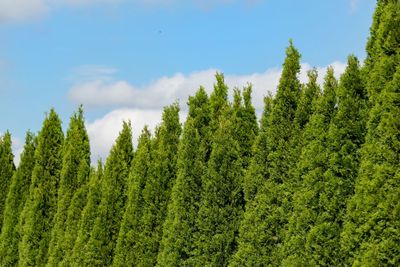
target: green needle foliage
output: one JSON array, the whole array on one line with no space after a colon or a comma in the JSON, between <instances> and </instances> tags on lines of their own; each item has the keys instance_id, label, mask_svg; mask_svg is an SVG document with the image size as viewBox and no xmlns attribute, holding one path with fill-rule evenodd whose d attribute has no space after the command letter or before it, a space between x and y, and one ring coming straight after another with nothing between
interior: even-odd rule
<instances>
[{"instance_id":1,"label":"green needle foliage","mask_svg":"<svg viewBox=\"0 0 400 267\"><path fill-rule=\"evenodd\" d=\"M244 169L247 169L250 160L252 156L252 147L259 130L258 127L257 118L255 113L255 109L252 104L251 100L252 86L248 84L241 93L237 88L234 92L233 113L234 137L238 140L240 148L240 152Z\"/></svg>"},{"instance_id":2,"label":"green needle foliage","mask_svg":"<svg viewBox=\"0 0 400 267\"><path fill-rule=\"evenodd\" d=\"M103 166L100 160L97 165L97 169L95 172L92 168L90 174L88 186L88 193L86 203L82 212L82 214L78 224L78 228L76 240L71 254L67 254L65 261L67 265L70 264L77 267L85 266L86 252L88 248L87 244L90 238L90 233L92 232L95 221L99 214L99 208L100 202L102 198L102 187L101 187L103 180Z\"/></svg>"},{"instance_id":3,"label":"green needle foliage","mask_svg":"<svg viewBox=\"0 0 400 267\"><path fill-rule=\"evenodd\" d=\"M142 191L146 183L146 179L149 177L149 173L151 162L151 135L147 127L145 127L142 132L139 138L138 145L132 164L129 180L128 197L126 208L118 237L115 254L113 262L113 266L134 266L135 260L135 252L136 254L135 245L139 238L140 220L144 205L145 204L143 198Z\"/></svg>"},{"instance_id":4,"label":"green needle foliage","mask_svg":"<svg viewBox=\"0 0 400 267\"><path fill-rule=\"evenodd\" d=\"M258 190L263 184L267 175L268 147L267 149L268 139L268 135L267 131L269 127L270 114L272 110L273 104L273 99L270 94L264 98L264 109L263 114L261 120L261 125L259 133L254 142L252 149L252 153L253 155L250 160L249 166L244 177L244 192L246 204L253 200L256 195Z\"/></svg>"},{"instance_id":5,"label":"green needle foliage","mask_svg":"<svg viewBox=\"0 0 400 267\"><path fill-rule=\"evenodd\" d=\"M267 136L268 165L265 180L262 187L258 192L254 200L249 203L240 228L239 248L231 263L231 266L258 266L271 265L276 266L280 264L281 259L279 251L283 241L283 231L288 219L288 213L290 209L291 196L290 192L291 186L289 171L294 167L296 159L292 154L291 143L294 140L295 128L294 122L297 108L297 102L300 96L300 83L297 77L300 70L300 55L291 42L286 51L286 58L283 66L283 70L278 89L274 102L268 125Z\"/></svg>"},{"instance_id":6,"label":"green needle foliage","mask_svg":"<svg viewBox=\"0 0 400 267\"><path fill-rule=\"evenodd\" d=\"M44 266L48 258L48 250L51 234L51 230L55 223L54 218L57 211L57 194L62 163L62 156L64 136L61 126L61 121L55 111L52 109L44 121L43 126L38 136L38 142L35 154L35 165L32 174L32 180L29 191L29 195L21 216L21 222L22 238L19 245L19 266Z\"/></svg>"},{"instance_id":7,"label":"green needle foliage","mask_svg":"<svg viewBox=\"0 0 400 267\"><path fill-rule=\"evenodd\" d=\"M143 205L138 215L139 219L138 228L132 230L138 233L138 239L133 241L135 245L131 247L133 254L129 260L132 262L132 266L153 266L156 264L159 247L162 236L163 226L166 216L168 204L170 200L171 190L176 178L177 168L177 156L179 139L181 132L181 125L179 121L179 105L176 103L165 108L163 114L163 119L162 123L156 131L156 134L152 144L150 169L146 178L144 187L142 191Z\"/></svg>"},{"instance_id":8,"label":"green needle foliage","mask_svg":"<svg viewBox=\"0 0 400 267\"><path fill-rule=\"evenodd\" d=\"M203 86L188 100L188 114L181 137L178 103L164 108L161 122L153 136L146 126L139 137L137 151L133 152L131 123L125 123L109 155L104 170L100 161L96 169L91 167L89 140L85 127L82 108L72 116L65 140L59 117L54 110L50 111L37 138L28 132L19 167L15 170L9 131L0 140L0 266L7 266L241 266L400 266L400 0L378 0L366 49L367 56L362 69L356 57L349 55L347 67L338 84L332 68L328 68L322 93L315 68L308 72L308 83L300 84L300 54L290 41L276 95L264 97L264 109L259 128L251 98L252 86L248 85L241 90L234 88L232 102L228 101L228 89L223 74L217 72L213 91L209 98Z\"/></svg>"},{"instance_id":9,"label":"green needle foliage","mask_svg":"<svg viewBox=\"0 0 400 267\"><path fill-rule=\"evenodd\" d=\"M3 216L5 208L5 204L10 184L13 174L15 170L14 159L12 152L12 147L11 134L7 131L4 136L0 138L0 192L0 231L3 224L4 216Z\"/></svg>"},{"instance_id":10,"label":"green needle foliage","mask_svg":"<svg viewBox=\"0 0 400 267\"><path fill-rule=\"evenodd\" d=\"M343 264L340 255L340 233L342 229L347 200L351 196L354 189L354 181L357 174L359 163L359 157L358 150L364 139L367 105L366 93L357 60L354 56L349 56L348 66L340 81L337 91L337 110L332 118L326 138L320 135L321 147L315 146L319 142L311 142L307 147L299 164L303 185L296 195L296 209L291 226L299 228L291 231L296 234L291 238L297 251L289 253L289 262L302 262L302 266L309 266L332 265L337 266ZM315 147L316 152L312 153Z\"/></svg>"},{"instance_id":11,"label":"green needle foliage","mask_svg":"<svg viewBox=\"0 0 400 267\"><path fill-rule=\"evenodd\" d=\"M346 264L356 266L398 266L400 262L399 238L400 234L399 213L400 179L399 172L400 161L399 154L400 142L399 135L400 127L399 123L400 79L400 2L393 0L378 0L371 31L371 35L367 47L367 55L365 71L368 91L372 99L367 128L366 141L361 150L361 165L353 198L349 201L344 230L342 234L342 247L344 256L347 260Z\"/></svg>"},{"instance_id":12,"label":"green needle foliage","mask_svg":"<svg viewBox=\"0 0 400 267\"><path fill-rule=\"evenodd\" d=\"M332 68L328 68L324 84L324 90L322 96L316 100L315 111L312 115L302 134L302 149L297 166L297 172L295 176L299 184L294 192L293 201L293 211L290 216L288 226L288 230L285 238L282 255L283 255L283 261L282 265L293 266L307 265L307 263L311 261L306 258L305 245L307 232L315 219L316 215L315 211L312 209L317 200L318 192L323 185L323 181L320 180L326 170L328 165L327 140L327 134L331 120L336 112L336 100L337 82ZM313 78L309 84L314 84Z\"/></svg>"},{"instance_id":13,"label":"green needle foliage","mask_svg":"<svg viewBox=\"0 0 400 267\"><path fill-rule=\"evenodd\" d=\"M158 257L158 266L186 266L190 265L190 259L194 246L194 235L197 231L196 226L196 221L201 191L201 178L204 174L206 169L206 162L210 152L209 142L209 125L210 121L209 104L209 100L204 88L200 88L194 97L189 97L189 115L185 124L182 138L179 146L177 168L178 168L177 179L172 189L171 200L163 230L163 236Z\"/></svg>"},{"instance_id":14,"label":"green needle foliage","mask_svg":"<svg viewBox=\"0 0 400 267\"><path fill-rule=\"evenodd\" d=\"M57 213L55 217L55 224L52 230L52 235L49 247L49 255L48 266L56 266L65 256L67 246L70 250L71 245L66 242L65 238L66 224L68 212L72 199L76 190L86 183L89 175L90 163L90 153L89 138L85 128L82 106L71 118L63 149L63 163L61 172L60 183L58 194L58 204Z\"/></svg>"},{"instance_id":15,"label":"green needle foliage","mask_svg":"<svg viewBox=\"0 0 400 267\"><path fill-rule=\"evenodd\" d=\"M399 120L400 112L399 104L400 98L400 66L393 79L381 93L370 113L370 121L378 122L377 128L369 129L366 142L362 150L362 161L358 179L356 184L355 193L348 206L348 212L344 231L342 235L342 247L348 264L355 266L398 266L400 262L400 222L399 218L400 188L400 140L399 136L400 128Z\"/></svg>"},{"instance_id":16,"label":"green needle foliage","mask_svg":"<svg viewBox=\"0 0 400 267\"><path fill-rule=\"evenodd\" d=\"M28 196L32 172L34 165L34 154L36 146L36 141L34 135L29 132L26 135L24 150L21 155L20 163L12 178L6 202L5 201L4 220L0 238L0 266L16 266L18 262L18 245L20 238L20 232L17 226L18 226L19 218Z\"/></svg>"},{"instance_id":17,"label":"green needle foliage","mask_svg":"<svg viewBox=\"0 0 400 267\"><path fill-rule=\"evenodd\" d=\"M90 173L95 171L91 168L83 162L78 170L77 176L80 186L76 191L72 197L70 206L67 212L67 215L65 223L65 230L64 237L62 242L60 242L61 246L64 250L64 254L61 261L59 265L66 266L71 266L73 262L72 259L73 249L78 235L79 229L79 224L82 217L83 211L87 202L89 187Z\"/></svg>"},{"instance_id":18,"label":"green needle foliage","mask_svg":"<svg viewBox=\"0 0 400 267\"><path fill-rule=\"evenodd\" d=\"M214 136L211 154L207 170L202 179L202 188L200 204L196 226L198 230L196 237L194 255L192 265L198 266L202 265L211 266L227 266L228 262L235 251L237 246L237 235L244 208L244 199L242 187L242 178L243 172L239 142L235 139L234 132L234 127L230 110L225 110L217 131Z\"/></svg>"},{"instance_id":19,"label":"green needle foliage","mask_svg":"<svg viewBox=\"0 0 400 267\"><path fill-rule=\"evenodd\" d=\"M211 130L210 128L211 133L215 133L216 131L219 127L219 123L221 116L225 110L228 106L228 87L225 83L224 79L224 75L221 73L216 73L215 77L217 82L214 85L214 89L211 95L210 96L210 109L211 120L210 124Z\"/></svg>"},{"instance_id":20,"label":"green needle foliage","mask_svg":"<svg viewBox=\"0 0 400 267\"><path fill-rule=\"evenodd\" d=\"M102 198L99 206L98 216L95 221L91 235L87 245L87 249L85 257L85 265L94 266L107 266L111 265L122 219L124 214L127 195L128 180L131 162L133 158L132 132L130 123L124 122L123 127L117 139L115 144L112 148L104 168L104 176L102 182Z\"/></svg>"}]
</instances>

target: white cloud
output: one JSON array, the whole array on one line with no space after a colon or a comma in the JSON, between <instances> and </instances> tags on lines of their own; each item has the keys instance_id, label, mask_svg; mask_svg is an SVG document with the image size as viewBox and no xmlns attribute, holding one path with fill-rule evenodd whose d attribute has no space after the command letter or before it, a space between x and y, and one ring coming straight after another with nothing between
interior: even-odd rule
<instances>
[{"instance_id":1,"label":"white cloud","mask_svg":"<svg viewBox=\"0 0 400 267\"><path fill-rule=\"evenodd\" d=\"M91 122L86 122L87 129L90 139L92 154L92 162L95 163L100 158L105 160L122 127L122 122L130 120L132 124L134 145L136 146L138 138L146 124L150 130L154 131L155 127L161 122L162 110L160 109L149 110L129 109L116 109L107 114L103 117ZM186 113L181 112L181 119L186 118Z\"/></svg>"},{"instance_id":2,"label":"white cloud","mask_svg":"<svg viewBox=\"0 0 400 267\"><path fill-rule=\"evenodd\" d=\"M181 108L185 108L186 100L189 95L193 95L200 85L206 86L207 91L211 92L214 81L215 69L204 70L206 71L194 72L188 75L184 75L180 73L176 74L171 77L163 77L151 83L147 86L137 88L124 81L106 82L99 80L88 82L76 86L71 89L70 96L74 101L81 102L86 105L93 105L97 106L112 105L118 106L118 108L108 113L101 118L86 123L90 139L92 151L92 158L94 163L99 157L105 160L113 143L116 139L124 121L131 120L133 129L133 139L135 145L144 125L148 125L151 130L154 130L156 125L161 122L162 109L164 105L168 105L177 99L180 99ZM261 73L257 73L246 75L225 75L226 81L230 88L234 86L244 86L249 82L253 83L253 101L259 114L262 110L263 106L263 97L267 91L275 92L280 76L281 70L277 68L273 68ZM299 77L302 82L307 82L307 77L306 72L311 69L310 64L302 64L302 71ZM345 70L345 64L338 62L331 63L336 72L337 77ZM326 67L317 68L320 74L318 79L321 84L326 71ZM181 122L183 123L188 113L183 109L180 116Z\"/></svg>"},{"instance_id":3,"label":"white cloud","mask_svg":"<svg viewBox=\"0 0 400 267\"><path fill-rule=\"evenodd\" d=\"M38 18L47 13L49 8L46 3L42 0L0 0L0 22L17 21L22 21L30 19Z\"/></svg>"},{"instance_id":4,"label":"white cloud","mask_svg":"<svg viewBox=\"0 0 400 267\"><path fill-rule=\"evenodd\" d=\"M142 87L135 86L123 80L113 81L112 77L100 78L90 81L80 82L71 87L69 94L69 98L76 103L91 107L102 107L106 106L110 107L130 107L138 109L160 109L164 106L170 104L176 100L180 100L181 105L185 103L188 97L196 92L200 85L203 85L209 93L212 91L215 78L216 69L209 69L202 71L194 72L187 75L178 73L170 77L162 77ZM245 75L238 75L226 74L225 77L226 82L230 88L237 87L242 87L249 83L253 83L253 100L255 107L259 110L263 108L263 97L269 91L274 93L278 84L281 72L281 68L273 68L261 73L256 73ZM309 64L304 63L302 66L302 71L299 77L302 82L307 82L307 76L306 72L312 68ZM344 72L345 64L337 61L331 64L335 70L337 76ZM326 71L326 67L318 67L319 78L321 84Z\"/></svg>"}]
</instances>

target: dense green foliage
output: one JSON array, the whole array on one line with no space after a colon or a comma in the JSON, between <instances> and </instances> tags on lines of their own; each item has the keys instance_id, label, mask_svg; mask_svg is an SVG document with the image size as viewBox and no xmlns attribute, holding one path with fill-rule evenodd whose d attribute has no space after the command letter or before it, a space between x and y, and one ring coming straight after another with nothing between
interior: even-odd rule
<instances>
[{"instance_id":1,"label":"dense green foliage","mask_svg":"<svg viewBox=\"0 0 400 267\"><path fill-rule=\"evenodd\" d=\"M291 43L286 52L286 58L283 66L283 70L276 97L274 98L273 107L268 119L268 127L266 130L266 148L268 152L264 181L259 189L257 194L247 207L240 229L239 248L232 262L231 266L261 266L264 264L279 265L281 258L279 254L279 249L283 240L283 229L288 220L287 216L289 211L291 196L290 191L291 177L289 177L289 171L294 165L296 160L293 156L293 152L292 145L296 128L294 122L296 113L297 101L300 96L300 83L297 77L300 70L300 55Z\"/></svg>"},{"instance_id":2,"label":"dense green foliage","mask_svg":"<svg viewBox=\"0 0 400 267\"><path fill-rule=\"evenodd\" d=\"M103 179L103 167L101 162L98 162L97 171L91 170L89 178L88 191L86 203L82 211L78 226L77 237L73 248L72 253L67 255L65 260L70 263L74 266L84 266L85 261L86 259L87 243L90 237L90 234L92 231L94 223L99 213L98 209L101 199L102 193L102 189L101 187Z\"/></svg>"},{"instance_id":3,"label":"dense green foliage","mask_svg":"<svg viewBox=\"0 0 400 267\"><path fill-rule=\"evenodd\" d=\"M209 112L209 100L204 88L200 88L194 97L189 97L189 114L184 127L182 139L179 146L177 168L178 169L176 181L172 189L170 203L168 207L168 211L163 230L163 235L158 256L158 266L189 266L194 247L194 235L196 232L196 220L198 212L198 205L200 198L202 181L201 179L205 172L207 159L209 153L210 147L208 143L209 137L209 125L210 121Z\"/></svg>"},{"instance_id":4,"label":"dense green foliage","mask_svg":"<svg viewBox=\"0 0 400 267\"><path fill-rule=\"evenodd\" d=\"M2 228L3 222L3 216L5 209L5 201L7 197L8 191L13 174L15 170L14 157L12 153L11 135L8 131L3 137L0 137L0 167L1 165L0 172L0 229Z\"/></svg>"},{"instance_id":5,"label":"dense green foliage","mask_svg":"<svg viewBox=\"0 0 400 267\"><path fill-rule=\"evenodd\" d=\"M19 265L24 266L42 266L47 263L49 243L50 243L51 231L54 225L54 220L57 210L57 194L62 164L62 151L64 139L64 135L61 128L61 122L54 110L51 110L44 121L43 126L38 136L38 142L34 157L35 163L32 174L32 180L29 191L29 195L21 215L21 237L19 248Z\"/></svg>"},{"instance_id":6,"label":"dense green foliage","mask_svg":"<svg viewBox=\"0 0 400 267\"><path fill-rule=\"evenodd\" d=\"M28 196L32 173L35 161L34 160L34 155L36 144L35 138L32 133L28 132L26 136L24 150L21 155L21 161L10 183L10 187L5 205L3 225L0 238L0 266L15 266L18 261L18 244L21 236L18 226L19 218Z\"/></svg>"},{"instance_id":7,"label":"dense green foliage","mask_svg":"<svg viewBox=\"0 0 400 267\"><path fill-rule=\"evenodd\" d=\"M96 168L91 166L89 139L85 127L82 107L71 118L65 140L58 115L52 109L47 115L37 138L28 131L19 166L15 170L10 133L6 132L0 139L0 266L271 266L400 266L400 2L396 0L378 0L366 49L368 54L363 65L353 55L349 56L346 70L337 81L332 68L328 68L321 90L316 69L309 71L307 83L300 83L300 54L290 41L276 95L265 92L264 108L259 124L252 102L252 85L233 89L232 98L222 73L217 73L213 90L209 97L203 87L188 99L188 113L182 130L178 103L165 107L161 122L152 133L147 126L143 129L134 151L131 124L124 122L120 133L104 165L99 161Z\"/></svg>"},{"instance_id":8,"label":"dense green foliage","mask_svg":"<svg viewBox=\"0 0 400 267\"><path fill-rule=\"evenodd\" d=\"M100 203L98 207L98 215L96 219L87 244L87 248L85 258L85 265L92 266L106 266L111 265L121 223L125 209L127 194L128 180L131 162L133 158L132 132L130 123L124 122L123 127L114 145L106 162L101 186L102 194Z\"/></svg>"},{"instance_id":9,"label":"dense green foliage","mask_svg":"<svg viewBox=\"0 0 400 267\"><path fill-rule=\"evenodd\" d=\"M71 250L71 244L65 240L66 230L66 224L68 213L75 191L86 184L90 166L90 151L88 135L85 128L82 108L80 108L78 112L72 116L64 144L62 170L61 169L60 183L58 191L58 206L57 213L55 217L55 224L52 230L52 235L50 243L48 266L56 266L65 256L67 247Z\"/></svg>"}]
</instances>

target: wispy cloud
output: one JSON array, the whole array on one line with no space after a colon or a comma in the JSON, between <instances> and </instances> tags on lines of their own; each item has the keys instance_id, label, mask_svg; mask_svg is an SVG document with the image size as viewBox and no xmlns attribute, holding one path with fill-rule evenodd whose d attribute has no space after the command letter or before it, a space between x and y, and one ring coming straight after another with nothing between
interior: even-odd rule
<instances>
[{"instance_id":1,"label":"wispy cloud","mask_svg":"<svg viewBox=\"0 0 400 267\"><path fill-rule=\"evenodd\" d=\"M31 19L35 19L44 15L48 12L49 8L46 3L42 0L0 0L0 22L19 21L23 21Z\"/></svg>"},{"instance_id":2,"label":"wispy cloud","mask_svg":"<svg viewBox=\"0 0 400 267\"><path fill-rule=\"evenodd\" d=\"M350 0L350 12L353 13L357 10L359 4L359 0Z\"/></svg>"},{"instance_id":3,"label":"wispy cloud","mask_svg":"<svg viewBox=\"0 0 400 267\"><path fill-rule=\"evenodd\" d=\"M76 7L86 7L94 5L114 5L127 4L150 7L173 7L173 8L185 5L193 5L193 6L203 10L209 10L219 6L223 6L236 3L244 4L247 6L253 6L264 0L191 0L187 1L179 0L0 0L0 23L9 22L18 22L41 18L56 8L61 8L69 6Z\"/></svg>"}]
</instances>

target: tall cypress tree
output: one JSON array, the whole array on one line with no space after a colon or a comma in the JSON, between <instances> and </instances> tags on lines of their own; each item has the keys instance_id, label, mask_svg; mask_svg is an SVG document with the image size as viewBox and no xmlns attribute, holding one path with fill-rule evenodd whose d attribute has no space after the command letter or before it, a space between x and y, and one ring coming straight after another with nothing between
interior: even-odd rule
<instances>
[{"instance_id":1,"label":"tall cypress tree","mask_svg":"<svg viewBox=\"0 0 400 267\"><path fill-rule=\"evenodd\" d=\"M0 266L16 266L18 262L18 245L20 238L20 232L17 226L18 226L19 218L26 201L28 195L32 172L34 165L34 153L36 145L35 137L32 133L28 132L26 136L24 149L21 155L20 163L15 173L12 178L8 195L5 203L4 220L0 238Z\"/></svg>"},{"instance_id":2,"label":"tall cypress tree","mask_svg":"<svg viewBox=\"0 0 400 267\"><path fill-rule=\"evenodd\" d=\"M357 174L359 161L358 150L364 139L367 104L366 92L361 76L357 59L353 56L349 56L348 66L342 77L337 91L338 101L337 111L332 119L326 139L326 147L321 147L322 152L304 155L302 165L304 190L298 196L298 203L303 206L300 213L303 222L297 218L297 224L301 224L307 229L303 229L305 237L304 254L298 257L303 260L305 265L340 265L342 261L339 254L340 248L339 238L344 218L345 206L354 189L354 181ZM318 167L309 171L306 169L309 165ZM323 162L330 163L325 167Z\"/></svg>"},{"instance_id":3,"label":"tall cypress tree","mask_svg":"<svg viewBox=\"0 0 400 267\"><path fill-rule=\"evenodd\" d=\"M113 261L113 266L133 266L135 261L135 243L140 242L138 236L140 234L139 230L141 226L140 223L140 219L143 211L143 207L145 204L143 198L142 191L146 183L146 179L149 177L149 173L151 162L151 134L146 126L142 131L138 141L138 146L133 160L129 179L128 198L124 215L118 237L115 254Z\"/></svg>"},{"instance_id":4,"label":"tall cypress tree","mask_svg":"<svg viewBox=\"0 0 400 267\"><path fill-rule=\"evenodd\" d=\"M14 160L14 156L12 152L12 147L11 134L7 131L1 139L0 137L0 196L0 231L3 224L3 216L5 208L5 204L9 188L12 177L15 170Z\"/></svg>"},{"instance_id":5,"label":"tall cypress tree","mask_svg":"<svg viewBox=\"0 0 400 267\"><path fill-rule=\"evenodd\" d=\"M291 42L286 51L286 58L284 63L277 94L274 100L273 107L267 132L268 166L264 184L248 207L240 228L239 249L230 265L235 266L248 266L279 265L281 260L279 249L282 245L284 232L283 231L288 219L287 215L291 205L290 181L289 170L293 169L296 160L293 156L291 146L296 128L294 122L298 99L300 95L300 83L297 76L300 70L300 55Z\"/></svg>"},{"instance_id":6,"label":"tall cypress tree","mask_svg":"<svg viewBox=\"0 0 400 267\"><path fill-rule=\"evenodd\" d=\"M29 195L21 215L22 239L19 245L19 266L42 266L46 264L48 256L48 248L50 240L51 230L54 225L54 219L57 209L57 193L62 163L62 149L64 137L61 126L61 122L56 112L52 109L46 117L41 130L38 136L38 144L35 153L35 165L32 174L32 181L29 191Z\"/></svg>"},{"instance_id":7,"label":"tall cypress tree","mask_svg":"<svg viewBox=\"0 0 400 267\"><path fill-rule=\"evenodd\" d=\"M302 149L297 166L296 175L295 179L298 179L298 186L294 192L293 201L293 212L290 216L288 226L288 230L285 238L282 255L283 255L283 261L282 265L306 265L311 262L306 257L305 247L307 232L315 219L317 215L312 208L316 202L314 198L318 197L318 193L323 183L320 179L328 167L327 138L327 134L331 120L336 112L336 98L337 82L332 68L328 68L327 74L325 78L323 93L321 97L316 100L315 111L312 115L302 134ZM314 84L316 76L313 75L309 85Z\"/></svg>"},{"instance_id":8,"label":"tall cypress tree","mask_svg":"<svg viewBox=\"0 0 400 267\"><path fill-rule=\"evenodd\" d=\"M99 160L96 170L91 170L89 179L88 188L88 193L86 203L82 212L82 214L78 224L77 236L72 250L72 254L68 254L64 260L66 264L71 264L71 266L77 266L75 267L85 266L85 260L87 248L87 244L90 238L90 233L92 232L95 221L99 213L99 207L102 196L102 186L101 188L103 177L103 165Z\"/></svg>"},{"instance_id":9,"label":"tall cypress tree","mask_svg":"<svg viewBox=\"0 0 400 267\"><path fill-rule=\"evenodd\" d=\"M367 129L366 141L361 150L361 164L353 198L349 201L346 219L341 241L343 254L347 259L346 264L356 266L398 266L400 262L399 238L400 234L399 205L400 201L399 170L400 163L399 152L399 136L400 128L398 119L400 112L398 103L400 98L400 39L400 4L394 0L385 1L379 0L377 5L371 30L371 35L367 47L367 55L365 71L366 75L368 92L372 100Z\"/></svg>"},{"instance_id":10,"label":"tall cypress tree","mask_svg":"<svg viewBox=\"0 0 400 267\"><path fill-rule=\"evenodd\" d=\"M258 129L257 118L255 113L255 109L252 104L251 99L252 87L250 84L243 88L242 92L237 89L234 91L233 114L234 135L236 139L239 143L243 167L245 169L247 169L250 160L252 156L252 147L256 137L258 133Z\"/></svg>"},{"instance_id":11,"label":"tall cypress tree","mask_svg":"<svg viewBox=\"0 0 400 267\"><path fill-rule=\"evenodd\" d=\"M143 204L142 209L139 214L139 228L135 230L139 233L136 240L133 241L133 246L128 249L134 250L129 260L132 266L154 266L157 260L157 256L162 235L163 225L166 217L167 207L170 199L171 189L176 178L176 172L177 156L179 139L181 132L181 125L179 121L179 105L176 103L165 108L163 114L163 120L161 126L156 130L156 134L152 145L150 169L142 192Z\"/></svg>"},{"instance_id":12,"label":"tall cypress tree","mask_svg":"<svg viewBox=\"0 0 400 267\"><path fill-rule=\"evenodd\" d=\"M267 175L267 168L268 150L267 145L268 141L268 135L267 131L269 126L269 120L273 105L273 99L271 93L264 98L264 109L263 114L261 120L261 125L259 133L255 140L252 148L253 152L253 156L250 160L249 166L244 177L244 191L246 203L248 203L253 200L258 190L262 185Z\"/></svg>"},{"instance_id":13,"label":"tall cypress tree","mask_svg":"<svg viewBox=\"0 0 400 267\"><path fill-rule=\"evenodd\" d=\"M98 216L95 221L91 235L87 245L87 249L85 257L85 265L98 266L106 266L111 265L117 240L118 234L125 209L127 194L127 185L131 162L133 158L132 132L130 123L124 122L123 127L117 139L115 144L112 148L104 168L104 175L102 183L102 197L99 207Z\"/></svg>"},{"instance_id":14,"label":"tall cypress tree","mask_svg":"<svg viewBox=\"0 0 400 267\"><path fill-rule=\"evenodd\" d=\"M58 192L58 204L57 213L55 219L55 224L52 230L52 235L49 247L49 255L48 266L56 266L65 256L67 244L65 237L66 223L68 210L75 192L79 188L86 183L89 174L90 164L90 151L89 138L84 124L83 110L81 106L77 112L71 117L69 126L63 148L63 162L60 179L60 184Z\"/></svg>"},{"instance_id":15,"label":"tall cypress tree","mask_svg":"<svg viewBox=\"0 0 400 267\"><path fill-rule=\"evenodd\" d=\"M90 176L95 170L83 162L78 170L77 177L79 188L75 192L71 200L71 203L68 209L66 217L65 226L65 231L62 243L62 247L64 251L64 254L59 264L63 266L71 266L73 262L72 260L73 250L79 232L80 226L79 225L83 215L83 211L86 205L90 186Z\"/></svg>"},{"instance_id":16,"label":"tall cypress tree","mask_svg":"<svg viewBox=\"0 0 400 267\"><path fill-rule=\"evenodd\" d=\"M399 64L399 41L398 37L400 34L399 23L400 17L399 13L400 11L399 2L395 0L377 0L377 4L374 15L370 34L366 48L367 56L365 62L364 73L366 77L368 93L372 105L377 104L375 101L387 83L387 82L392 80L397 68Z\"/></svg>"},{"instance_id":17,"label":"tall cypress tree","mask_svg":"<svg viewBox=\"0 0 400 267\"><path fill-rule=\"evenodd\" d=\"M219 127L219 121L224 111L228 106L228 87L225 83L224 79L224 75L221 73L216 73L215 78L216 76L216 82L214 85L214 89L210 96L210 108L211 120L210 124L211 130L210 128L211 133L215 133L216 131Z\"/></svg>"},{"instance_id":18,"label":"tall cypress tree","mask_svg":"<svg viewBox=\"0 0 400 267\"><path fill-rule=\"evenodd\" d=\"M198 230L196 237L193 261L193 265L226 266L237 246L237 235L244 208L244 199L242 187L242 178L243 172L239 142L235 138L231 111L226 108L220 122L219 127L213 138L212 150L207 170L202 179L202 190L200 204L196 226Z\"/></svg>"},{"instance_id":19,"label":"tall cypress tree","mask_svg":"<svg viewBox=\"0 0 400 267\"><path fill-rule=\"evenodd\" d=\"M201 87L194 97L189 97L189 115L185 124L182 138L179 147L177 167L178 171L176 181L172 189L170 205L168 207L168 211L163 230L163 235L157 262L159 266L181 266L190 265L190 260L194 247L194 235L196 232L196 221L201 191L201 178L205 172L206 162L210 152L209 141L209 125L210 119L209 104L209 100L204 88Z\"/></svg>"}]
</instances>

